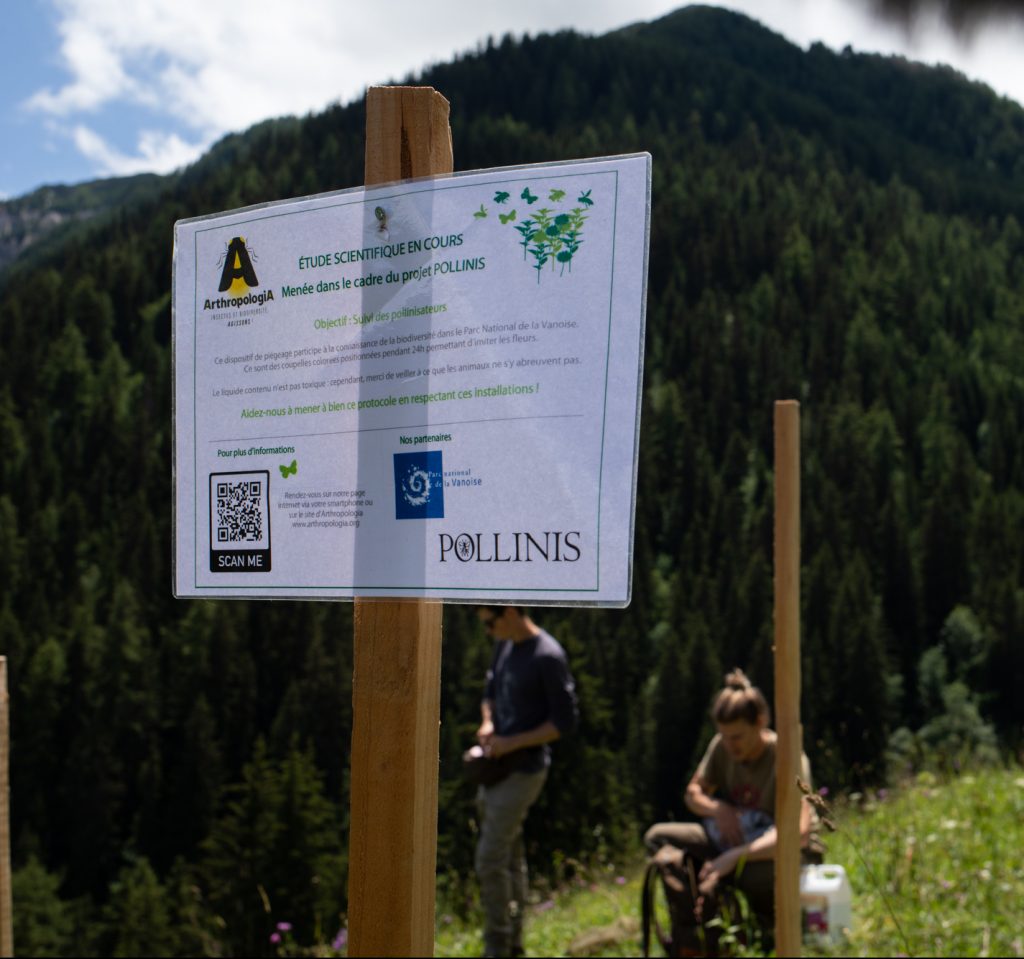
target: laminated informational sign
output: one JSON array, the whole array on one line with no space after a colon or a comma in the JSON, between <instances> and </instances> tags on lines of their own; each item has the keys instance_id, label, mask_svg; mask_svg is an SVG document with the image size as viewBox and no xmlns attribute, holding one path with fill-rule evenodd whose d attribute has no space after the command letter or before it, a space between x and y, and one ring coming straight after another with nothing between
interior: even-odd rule
<instances>
[{"instance_id":1,"label":"laminated informational sign","mask_svg":"<svg viewBox=\"0 0 1024 959\"><path fill-rule=\"evenodd\" d=\"M650 155L644 154L548 165L498 169L332 193L180 221L175 225L173 301L175 421L175 594L180 597L300 598L423 597L462 602L626 605L630 597L650 203Z\"/></svg>"}]
</instances>

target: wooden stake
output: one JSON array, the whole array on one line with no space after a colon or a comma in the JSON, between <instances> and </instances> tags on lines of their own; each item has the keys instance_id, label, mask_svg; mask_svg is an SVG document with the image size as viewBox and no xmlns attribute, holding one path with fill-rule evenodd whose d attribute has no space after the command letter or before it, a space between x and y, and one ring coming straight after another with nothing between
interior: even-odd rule
<instances>
[{"instance_id":1,"label":"wooden stake","mask_svg":"<svg viewBox=\"0 0 1024 959\"><path fill-rule=\"evenodd\" d=\"M352 752L351 757L349 891L349 956L433 956L434 936L442 604L422 601L355 600ZM376 87L367 92L365 181L368 186L394 180L453 172L448 102L432 88Z\"/></svg>"},{"instance_id":2,"label":"wooden stake","mask_svg":"<svg viewBox=\"0 0 1024 959\"><path fill-rule=\"evenodd\" d=\"M799 403L793 401L779 401L774 406L775 467L774 588L775 616L775 707L778 738L776 766L776 810L777 846L775 858L775 904L776 954L780 956L799 956L801 951L801 917L799 895L800 851L799 821L802 798L796 783L801 768L802 736L800 721L800 437Z\"/></svg>"},{"instance_id":3,"label":"wooden stake","mask_svg":"<svg viewBox=\"0 0 1024 959\"><path fill-rule=\"evenodd\" d=\"M13 915L10 846L9 767L9 705L6 657L0 656L0 955L13 958Z\"/></svg>"}]
</instances>

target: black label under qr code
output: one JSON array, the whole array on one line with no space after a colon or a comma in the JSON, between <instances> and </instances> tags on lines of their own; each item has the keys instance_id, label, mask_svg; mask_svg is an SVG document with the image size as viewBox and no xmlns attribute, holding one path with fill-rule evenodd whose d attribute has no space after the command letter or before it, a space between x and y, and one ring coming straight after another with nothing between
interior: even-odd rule
<instances>
[{"instance_id":1,"label":"black label under qr code","mask_svg":"<svg viewBox=\"0 0 1024 959\"><path fill-rule=\"evenodd\" d=\"M268 572L271 568L269 491L270 475L268 471L210 473L210 568L212 572Z\"/></svg>"}]
</instances>

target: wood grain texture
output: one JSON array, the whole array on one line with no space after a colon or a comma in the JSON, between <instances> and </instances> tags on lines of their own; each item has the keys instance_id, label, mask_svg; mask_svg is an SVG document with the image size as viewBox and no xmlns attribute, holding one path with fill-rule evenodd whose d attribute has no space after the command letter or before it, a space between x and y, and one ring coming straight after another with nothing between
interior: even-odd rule
<instances>
[{"instance_id":1,"label":"wood grain texture","mask_svg":"<svg viewBox=\"0 0 1024 959\"><path fill-rule=\"evenodd\" d=\"M444 174L453 172L453 160L448 101L432 87L371 87L367 93L366 104L367 110L364 183L368 186L403 179Z\"/></svg>"},{"instance_id":2,"label":"wood grain texture","mask_svg":"<svg viewBox=\"0 0 1024 959\"><path fill-rule=\"evenodd\" d=\"M352 751L351 755L349 895L349 956L429 956L433 954L437 831L442 604L420 600L355 600ZM431 88L374 87L367 92L365 182L368 186L398 180L453 172L448 100Z\"/></svg>"},{"instance_id":3,"label":"wood grain texture","mask_svg":"<svg viewBox=\"0 0 1024 959\"><path fill-rule=\"evenodd\" d=\"M799 956L801 948L801 922L799 894L800 848L799 822L801 797L796 781L799 774L802 745L800 714L800 429L799 404L794 401L779 401L774 408L775 472L774 578L775 628L775 696L776 728L778 735L776 781L776 824L778 836L775 860L776 949L778 956Z\"/></svg>"},{"instance_id":4,"label":"wood grain texture","mask_svg":"<svg viewBox=\"0 0 1024 959\"><path fill-rule=\"evenodd\" d=\"M355 628L349 882L349 954L353 956L429 956L433 954L436 853L442 604L417 601L357 600L355 611Z\"/></svg>"}]
</instances>

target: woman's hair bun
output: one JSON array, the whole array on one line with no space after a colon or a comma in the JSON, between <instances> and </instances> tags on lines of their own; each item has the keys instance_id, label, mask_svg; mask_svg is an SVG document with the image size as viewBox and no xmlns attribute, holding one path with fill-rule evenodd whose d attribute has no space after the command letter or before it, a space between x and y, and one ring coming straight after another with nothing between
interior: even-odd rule
<instances>
[{"instance_id":1,"label":"woman's hair bun","mask_svg":"<svg viewBox=\"0 0 1024 959\"><path fill-rule=\"evenodd\" d=\"M763 721L766 725L770 718L769 708L762 692L753 685L743 670L736 668L725 676L725 686L718 694L712 706L711 714L714 721L721 724L729 724L741 720L753 725Z\"/></svg>"},{"instance_id":2,"label":"woman's hair bun","mask_svg":"<svg viewBox=\"0 0 1024 959\"><path fill-rule=\"evenodd\" d=\"M752 689L752 684L742 669L737 668L725 676L725 688L733 690L742 691Z\"/></svg>"}]
</instances>

